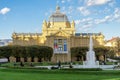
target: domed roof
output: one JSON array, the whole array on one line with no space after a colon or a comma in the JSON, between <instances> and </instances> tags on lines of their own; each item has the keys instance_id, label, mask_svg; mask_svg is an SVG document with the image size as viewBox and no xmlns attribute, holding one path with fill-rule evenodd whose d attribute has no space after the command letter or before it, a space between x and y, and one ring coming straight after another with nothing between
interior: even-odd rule
<instances>
[{"instance_id":1,"label":"domed roof","mask_svg":"<svg viewBox=\"0 0 120 80\"><path fill-rule=\"evenodd\" d=\"M60 12L60 7L58 6L57 5L55 13L52 14L49 19L50 22L67 22L68 20L67 16L64 14Z\"/></svg>"}]
</instances>

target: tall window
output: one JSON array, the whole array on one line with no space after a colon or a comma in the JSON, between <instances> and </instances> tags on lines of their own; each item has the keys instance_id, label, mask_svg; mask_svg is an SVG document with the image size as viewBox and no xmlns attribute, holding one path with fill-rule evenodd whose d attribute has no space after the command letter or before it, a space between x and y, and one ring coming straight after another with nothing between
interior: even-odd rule
<instances>
[{"instance_id":1,"label":"tall window","mask_svg":"<svg viewBox=\"0 0 120 80\"><path fill-rule=\"evenodd\" d=\"M58 47L58 44L56 43L58 43L56 38L54 41L54 51L57 51Z\"/></svg>"},{"instance_id":2,"label":"tall window","mask_svg":"<svg viewBox=\"0 0 120 80\"><path fill-rule=\"evenodd\" d=\"M64 51L67 51L67 41L68 40L64 39Z\"/></svg>"},{"instance_id":3,"label":"tall window","mask_svg":"<svg viewBox=\"0 0 120 80\"><path fill-rule=\"evenodd\" d=\"M65 39L55 39L54 42L54 53L67 53L67 40Z\"/></svg>"}]
</instances>

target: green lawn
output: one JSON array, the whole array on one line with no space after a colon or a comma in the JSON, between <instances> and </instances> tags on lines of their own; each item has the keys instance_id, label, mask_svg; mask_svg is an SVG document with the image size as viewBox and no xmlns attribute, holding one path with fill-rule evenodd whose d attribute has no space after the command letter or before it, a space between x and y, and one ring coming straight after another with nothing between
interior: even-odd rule
<instances>
[{"instance_id":1,"label":"green lawn","mask_svg":"<svg viewBox=\"0 0 120 80\"><path fill-rule=\"evenodd\" d=\"M2 69L1 67L0 72L0 80L120 80L120 71L77 71L79 72L75 71L76 72L72 71L54 70L46 70L30 69Z\"/></svg>"}]
</instances>

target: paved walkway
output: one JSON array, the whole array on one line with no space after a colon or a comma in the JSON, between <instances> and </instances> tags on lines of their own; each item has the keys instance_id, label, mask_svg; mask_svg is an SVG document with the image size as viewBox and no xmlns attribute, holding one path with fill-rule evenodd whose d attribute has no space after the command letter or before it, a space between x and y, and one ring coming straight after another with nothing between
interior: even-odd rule
<instances>
[{"instance_id":1,"label":"paved walkway","mask_svg":"<svg viewBox=\"0 0 120 80\"><path fill-rule=\"evenodd\" d=\"M100 66L97 68L102 68L104 70L116 70L116 69L112 69L115 68L113 67L117 65L98 65ZM51 69L51 67L59 67L57 65L54 65L50 66L35 66L35 68L46 68ZM84 68L84 66L82 65L72 65L74 69L75 68ZM62 68L69 68L69 65L61 65ZM118 70L119 70L118 68L117 71Z\"/></svg>"}]
</instances>

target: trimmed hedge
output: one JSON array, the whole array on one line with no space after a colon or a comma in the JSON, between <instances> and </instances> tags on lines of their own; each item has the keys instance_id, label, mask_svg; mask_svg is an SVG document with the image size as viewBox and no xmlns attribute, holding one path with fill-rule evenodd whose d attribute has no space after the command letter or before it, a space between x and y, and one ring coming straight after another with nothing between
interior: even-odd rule
<instances>
[{"instance_id":1,"label":"trimmed hedge","mask_svg":"<svg viewBox=\"0 0 120 80\"><path fill-rule=\"evenodd\" d=\"M69 71L102 71L102 69L100 68L65 68L67 69L62 69L60 70Z\"/></svg>"},{"instance_id":2,"label":"trimmed hedge","mask_svg":"<svg viewBox=\"0 0 120 80\"><path fill-rule=\"evenodd\" d=\"M41 46L37 45L25 46L14 45L10 46L6 46L0 47L0 57L7 58L8 58L9 61L9 57L12 56L17 57L15 58L20 57L26 58L29 57L37 57L41 59L43 58L45 61L50 61L53 54L53 48L48 46Z\"/></svg>"}]
</instances>

